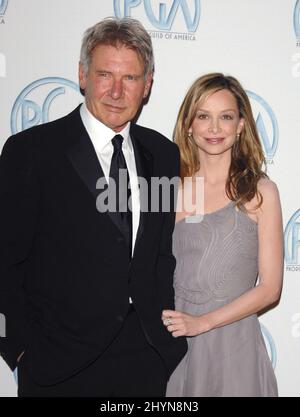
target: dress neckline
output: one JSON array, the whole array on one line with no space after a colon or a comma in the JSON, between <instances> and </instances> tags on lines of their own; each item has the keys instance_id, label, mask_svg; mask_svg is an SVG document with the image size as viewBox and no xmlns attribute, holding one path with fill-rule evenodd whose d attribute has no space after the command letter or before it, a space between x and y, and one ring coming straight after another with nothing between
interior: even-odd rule
<instances>
[{"instance_id":1,"label":"dress neckline","mask_svg":"<svg viewBox=\"0 0 300 417\"><path fill-rule=\"evenodd\" d=\"M179 223L186 220L187 219L191 220L193 218L205 218L205 217L213 215L222 211L226 209L235 204L235 202L231 200L224 206L214 211L202 214L196 215L187 216L176 222L177 225Z\"/></svg>"},{"instance_id":2,"label":"dress neckline","mask_svg":"<svg viewBox=\"0 0 300 417\"><path fill-rule=\"evenodd\" d=\"M203 214L197 215L187 216L176 222L175 225L176 225L183 222L183 221L187 220L186 223L198 223L202 222L203 219L207 217L212 216L229 208L230 207L235 205L235 201L231 201L219 209L215 210L215 211ZM257 227L258 227L258 223L247 215L247 214L240 210L237 210L240 214L244 216L253 224Z\"/></svg>"}]
</instances>

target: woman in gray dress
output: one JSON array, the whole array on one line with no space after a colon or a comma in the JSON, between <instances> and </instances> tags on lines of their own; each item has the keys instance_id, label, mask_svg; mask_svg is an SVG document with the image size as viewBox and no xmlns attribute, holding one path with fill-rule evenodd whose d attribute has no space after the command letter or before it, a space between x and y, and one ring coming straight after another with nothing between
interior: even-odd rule
<instances>
[{"instance_id":1,"label":"woman in gray dress","mask_svg":"<svg viewBox=\"0 0 300 417\"><path fill-rule=\"evenodd\" d=\"M196 183L200 176L204 178L204 200L202 217L182 207L178 212L173 238L173 251L177 261L174 283L176 311L164 310L162 316L163 323L174 337L187 336L189 348L188 352L169 380L166 396L277 396L277 383L261 332L257 314L279 300L282 286L283 252L282 220L280 202L277 187L263 171L264 157L248 97L241 85L235 78L214 72L197 79L188 92L180 109L175 130L175 140L181 152L181 178L192 177L192 187L188 190L180 189L179 196L191 191L193 201L198 201Z\"/></svg>"}]
</instances>

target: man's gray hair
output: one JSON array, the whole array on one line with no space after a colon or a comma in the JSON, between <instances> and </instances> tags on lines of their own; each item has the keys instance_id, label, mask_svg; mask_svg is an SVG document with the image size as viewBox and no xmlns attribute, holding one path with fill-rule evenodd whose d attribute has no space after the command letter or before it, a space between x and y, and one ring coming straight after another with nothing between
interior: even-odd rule
<instances>
[{"instance_id":1,"label":"man's gray hair","mask_svg":"<svg viewBox=\"0 0 300 417\"><path fill-rule=\"evenodd\" d=\"M151 37L139 21L132 18L126 18L118 19L110 17L99 22L85 31L83 38L80 55L80 61L86 74L87 72L91 61L92 53L95 47L100 44L116 46L123 45L136 51L141 58L144 64L144 75L146 76L154 71L154 61Z\"/></svg>"}]
</instances>

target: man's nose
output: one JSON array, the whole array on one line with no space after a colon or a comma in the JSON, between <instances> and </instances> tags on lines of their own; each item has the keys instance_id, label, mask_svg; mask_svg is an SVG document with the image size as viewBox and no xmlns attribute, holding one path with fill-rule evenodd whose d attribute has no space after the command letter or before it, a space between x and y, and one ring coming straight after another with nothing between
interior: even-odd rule
<instances>
[{"instance_id":1,"label":"man's nose","mask_svg":"<svg viewBox=\"0 0 300 417\"><path fill-rule=\"evenodd\" d=\"M114 99L118 99L122 97L123 93L123 84L122 80L118 80L114 79L111 88L111 97Z\"/></svg>"}]
</instances>

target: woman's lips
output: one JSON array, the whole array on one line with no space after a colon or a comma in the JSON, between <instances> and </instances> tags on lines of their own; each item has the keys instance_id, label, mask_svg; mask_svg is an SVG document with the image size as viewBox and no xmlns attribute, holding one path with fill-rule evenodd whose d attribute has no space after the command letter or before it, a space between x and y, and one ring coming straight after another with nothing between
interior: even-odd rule
<instances>
[{"instance_id":1,"label":"woman's lips","mask_svg":"<svg viewBox=\"0 0 300 417\"><path fill-rule=\"evenodd\" d=\"M206 141L211 144L219 144L223 141L224 141L225 138L223 137L219 137L217 138L205 138Z\"/></svg>"}]
</instances>

